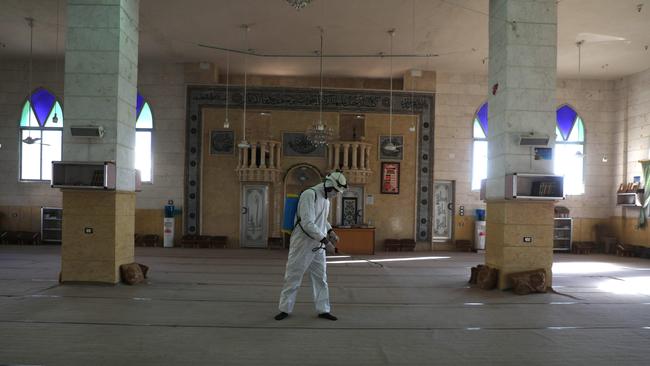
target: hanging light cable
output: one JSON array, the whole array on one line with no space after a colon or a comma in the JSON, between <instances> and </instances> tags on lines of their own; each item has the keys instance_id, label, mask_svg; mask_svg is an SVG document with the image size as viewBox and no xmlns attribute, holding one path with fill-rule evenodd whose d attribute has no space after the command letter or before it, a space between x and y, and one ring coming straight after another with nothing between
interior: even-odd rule
<instances>
[{"instance_id":1,"label":"hanging light cable","mask_svg":"<svg viewBox=\"0 0 650 366\"><path fill-rule=\"evenodd\" d=\"M579 40L581 41L576 42L576 44L578 48L578 73L582 72L581 71L581 48L585 41L583 40Z\"/></svg>"},{"instance_id":2,"label":"hanging light cable","mask_svg":"<svg viewBox=\"0 0 650 366\"><path fill-rule=\"evenodd\" d=\"M247 100L247 60L248 52L244 56L244 94L243 99L244 97L243 104L243 138L237 146L240 148L250 148L250 143L246 139L246 122ZM248 34L250 27L246 24L242 26L244 33L246 50L249 51Z\"/></svg>"},{"instance_id":3,"label":"hanging light cable","mask_svg":"<svg viewBox=\"0 0 650 366\"><path fill-rule=\"evenodd\" d=\"M57 12L56 33L55 54L55 75L59 76L58 75L58 54L59 32L59 10L60 0L57 0ZM57 115L57 112L55 107L55 112L52 121L55 124L57 124L59 119Z\"/></svg>"},{"instance_id":4,"label":"hanging light cable","mask_svg":"<svg viewBox=\"0 0 650 366\"><path fill-rule=\"evenodd\" d=\"M323 47L324 41L323 37L324 29L319 26L320 34L320 43L319 60L320 76L319 99L319 116L318 120L314 122L312 126L308 128L305 134L309 142L314 146L318 147L326 145L331 141L333 134L333 128L328 126L323 121L322 114L323 116Z\"/></svg>"},{"instance_id":5,"label":"hanging light cable","mask_svg":"<svg viewBox=\"0 0 650 366\"><path fill-rule=\"evenodd\" d=\"M226 66L226 95L225 118L223 126L226 129L230 128L229 119L229 68L230 64L229 59L230 53L228 50L226 53L227 58L226 61L227 65Z\"/></svg>"},{"instance_id":6,"label":"hanging light cable","mask_svg":"<svg viewBox=\"0 0 650 366\"><path fill-rule=\"evenodd\" d=\"M31 136L33 103L32 102L32 91L33 57L33 34L34 18L25 18L30 29L30 54L29 59L28 82L28 101L29 105L28 112L28 121L27 126L28 132L28 136L22 140L25 144L31 145L41 139L39 138L32 138Z\"/></svg>"},{"instance_id":7,"label":"hanging light cable","mask_svg":"<svg viewBox=\"0 0 650 366\"><path fill-rule=\"evenodd\" d=\"M390 80L389 103L389 139L387 143L382 147L384 150L392 152L397 151L397 146L393 143L392 134L392 120L393 98L393 62L392 58L393 54L393 37L396 29L389 29L388 33L390 37L390 49L389 60Z\"/></svg>"},{"instance_id":8,"label":"hanging light cable","mask_svg":"<svg viewBox=\"0 0 650 366\"><path fill-rule=\"evenodd\" d=\"M413 74L411 74L411 112L412 122L409 128L409 132L416 132L415 121L416 118L414 112L414 95L415 83L413 79ZM412 30L411 37L412 35L411 45L413 53L415 53L415 0L412 0Z\"/></svg>"}]
</instances>

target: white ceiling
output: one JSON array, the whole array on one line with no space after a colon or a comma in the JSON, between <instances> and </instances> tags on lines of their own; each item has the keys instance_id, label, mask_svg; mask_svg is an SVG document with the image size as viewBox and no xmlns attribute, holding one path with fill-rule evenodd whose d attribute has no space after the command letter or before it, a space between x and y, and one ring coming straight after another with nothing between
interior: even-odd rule
<instances>
[{"instance_id":1,"label":"white ceiling","mask_svg":"<svg viewBox=\"0 0 650 366\"><path fill-rule=\"evenodd\" d=\"M375 54L389 52L388 28L397 28L394 38L394 54L439 54L432 58L394 58L394 74L398 75L410 68L467 72L487 72L487 63L482 62L487 56L488 0L317 0L298 12L282 0L141 0L140 19L140 61L210 61L225 67L225 52L201 47L197 44L205 44L242 50L246 48L241 24L250 24L249 47L259 53L301 54L312 53L319 48L319 25L325 29L325 54ZM560 77L613 79L650 68L650 21L650 0L558 0L558 73ZM53 57L56 47L57 3L60 7L60 25L59 55L63 52L65 0L0 0L0 58L27 57L29 50L29 30L24 17L35 18L34 51L37 58ZM389 72L388 58L327 58L324 67L326 76L388 77ZM248 57L249 73L275 75L318 75L318 60L314 58L274 58ZM243 71L243 57L232 53L230 66L235 74ZM578 49L575 42L586 39L582 49L582 68L578 74ZM601 41L603 35L625 39ZM637 10L637 4L644 4L641 12Z\"/></svg>"}]
</instances>

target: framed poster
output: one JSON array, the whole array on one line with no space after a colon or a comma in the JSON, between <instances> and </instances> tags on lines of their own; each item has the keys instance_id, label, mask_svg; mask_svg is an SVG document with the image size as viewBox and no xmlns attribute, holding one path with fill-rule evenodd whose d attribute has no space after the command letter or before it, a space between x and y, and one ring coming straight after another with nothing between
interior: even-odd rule
<instances>
[{"instance_id":1,"label":"framed poster","mask_svg":"<svg viewBox=\"0 0 650 366\"><path fill-rule=\"evenodd\" d=\"M304 133L298 132L286 132L282 134L282 149L285 156L317 157L326 157L326 147L322 146L316 147L309 141Z\"/></svg>"},{"instance_id":2,"label":"framed poster","mask_svg":"<svg viewBox=\"0 0 650 366\"><path fill-rule=\"evenodd\" d=\"M400 168L400 163L392 162L381 162L381 194L399 194Z\"/></svg>"},{"instance_id":3,"label":"framed poster","mask_svg":"<svg viewBox=\"0 0 650 366\"><path fill-rule=\"evenodd\" d=\"M212 130L210 137L210 155L234 155L234 131L230 130Z\"/></svg>"},{"instance_id":4,"label":"framed poster","mask_svg":"<svg viewBox=\"0 0 650 366\"><path fill-rule=\"evenodd\" d=\"M384 160L401 161L403 157L403 136L398 136L394 135L392 136L384 135L380 135L379 138L378 150L379 154L379 160ZM384 147L391 141L398 148L395 150L388 150Z\"/></svg>"}]
</instances>

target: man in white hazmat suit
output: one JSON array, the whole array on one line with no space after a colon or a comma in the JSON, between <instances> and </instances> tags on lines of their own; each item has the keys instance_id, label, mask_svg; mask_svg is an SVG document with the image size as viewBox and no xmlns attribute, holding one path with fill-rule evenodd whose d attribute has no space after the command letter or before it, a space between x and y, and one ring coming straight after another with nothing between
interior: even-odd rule
<instances>
[{"instance_id":1,"label":"man in white hazmat suit","mask_svg":"<svg viewBox=\"0 0 650 366\"><path fill-rule=\"evenodd\" d=\"M275 316L275 320L281 320L287 317L292 312L303 275L308 270L312 284L314 302L319 318L338 320L330 312L329 292L326 275L326 251L334 253L334 246L339 239L328 221L330 205L330 199L341 193L348 187L345 176L339 172L332 172L325 177L324 181L302 192L299 198L294 228L290 240L290 247L284 280L284 285L280 295L279 307L280 313Z\"/></svg>"}]
</instances>

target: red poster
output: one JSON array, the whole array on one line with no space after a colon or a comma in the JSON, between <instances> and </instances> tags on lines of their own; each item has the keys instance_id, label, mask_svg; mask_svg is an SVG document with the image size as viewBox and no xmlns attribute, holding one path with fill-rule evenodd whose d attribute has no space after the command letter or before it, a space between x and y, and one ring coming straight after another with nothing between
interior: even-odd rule
<instances>
[{"instance_id":1,"label":"red poster","mask_svg":"<svg viewBox=\"0 0 650 366\"><path fill-rule=\"evenodd\" d=\"M381 194L399 194L399 184L400 164L392 162L382 162L381 167Z\"/></svg>"}]
</instances>

